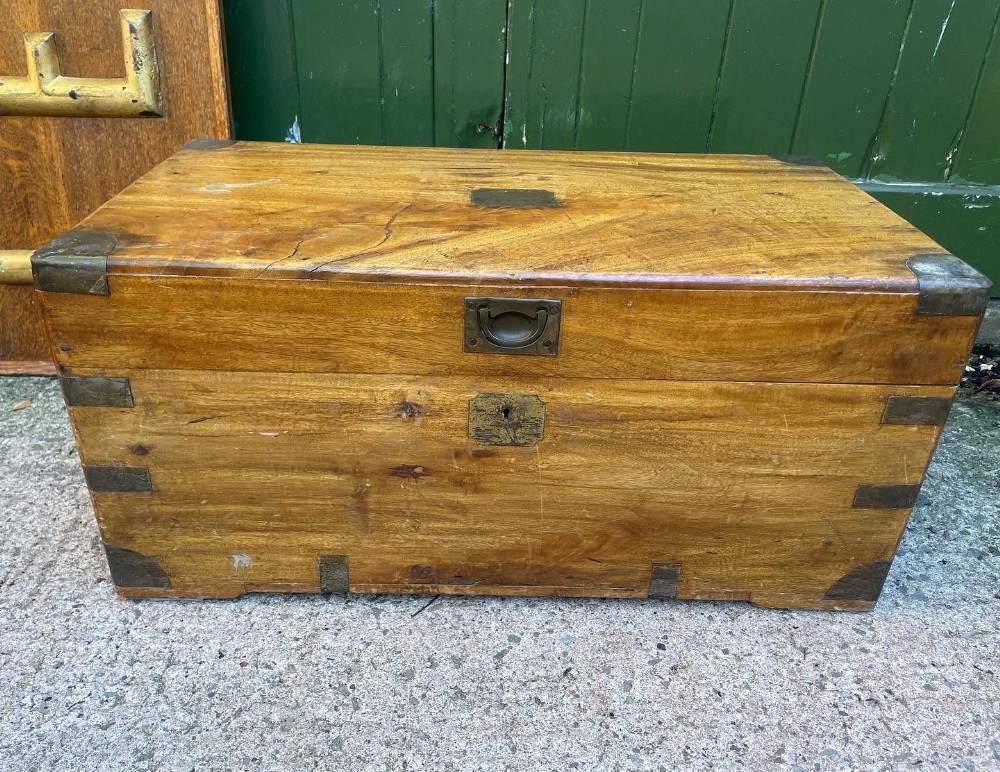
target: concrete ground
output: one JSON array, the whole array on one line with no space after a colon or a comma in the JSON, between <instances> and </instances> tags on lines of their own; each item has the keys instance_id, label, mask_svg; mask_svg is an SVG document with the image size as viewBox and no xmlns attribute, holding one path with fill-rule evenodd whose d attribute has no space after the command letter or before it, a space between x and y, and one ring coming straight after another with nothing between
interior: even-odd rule
<instances>
[{"instance_id":1,"label":"concrete ground","mask_svg":"<svg viewBox=\"0 0 1000 772\"><path fill-rule=\"evenodd\" d=\"M1000 400L967 389L957 401L879 606L870 614L759 610L745 604L444 597L428 606L428 597L249 596L233 602L127 602L114 596L58 387L51 379L5 378L0 387L0 769L303 770L307 769L464 770L635 769L1000 770Z\"/></svg>"}]
</instances>

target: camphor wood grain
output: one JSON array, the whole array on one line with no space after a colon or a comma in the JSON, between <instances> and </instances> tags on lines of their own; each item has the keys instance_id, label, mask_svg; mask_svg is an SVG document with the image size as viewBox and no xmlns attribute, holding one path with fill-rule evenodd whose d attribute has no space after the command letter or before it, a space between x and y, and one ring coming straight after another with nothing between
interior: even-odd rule
<instances>
[{"instance_id":1,"label":"camphor wood grain","mask_svg":"<svg viewBox=\"0 0 1000 772\"><path fill-rule=\"evenodd\" d=\"M0 288L0 318L3 329L0 339L0 373L7 367L17 373L41 375L52 375L55 370L44 333L37 295L31 285L3 284Z\"/></svg>"},{"instance_id":2,"label":"camphor wood grain","mask_svg":"<svg viewBox=\"0 0 1000 772\"><path fill-rule=\"evenodd\" d=\"M915 316L916 294L811 292L805 291L586 289L561 287L459 286L202 278L111 276L109 297L42 292L51 320L56 361L68 367L242 370L443 375L453 373L602 378L924 384L954 385L959 379L977 323L977 318ZM532 357L463 353L464 297L485 295L563 299L558 357Z\"/></svg>"},{"instance_id":3,"label":"camphor wood grain","mask_svg":"<svg viewBox=\"0 0 1000 772\"><path fill-rule=\"evenodd\" d=\"M850 505L859 479L901 483L920 481L940 427L881 425L885 401L891 395L951 396L953 389L733 383L344 375L127 370L114 372L130 379L135 408L70 408L84 463L148 466L155 492L147 494L93 493L105 541L152 557L172 579L169 591L123 590L127 594L227 596L261 589L318 590L317 554L347 554L353 591L646 596L652 562L682 562L679 598L743 598L774 605L819 605L826 588L854 567L890 558L908 514L906 510L856 510ZM534 448L479 446L467 436L467 401L485 389L536 394L547 404L545 438Z\"/></svg>"},{"instance_id":4,"label":"camphor wood grain","mask_svg":"<svg viewBox=\"0 0 1000 772\"><path fill-rule=\"evenodd\" d=\"M228 277L339 279L394 281L477 281L494 283L650 286L738 286L916 292L916 282L904 263L911 254L942 251L933 241L826 168L791 164L766 157L546 152L501 153L479 150L310 146L242 142L215 150L183 150L137 182L85 221L86 226L114 233L120 244L109 260L109 272L167 275L224 274ZM497 209L472 206L471 190L490 187L547 190L554 194L559 206L541 209Z\"/></svg>"}]
</instances>

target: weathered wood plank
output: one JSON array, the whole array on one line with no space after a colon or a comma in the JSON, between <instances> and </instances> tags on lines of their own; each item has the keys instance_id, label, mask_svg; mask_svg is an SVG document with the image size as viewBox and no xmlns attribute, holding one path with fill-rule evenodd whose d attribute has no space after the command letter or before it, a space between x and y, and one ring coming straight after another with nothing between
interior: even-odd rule
<instances>
[{"instance_id":1,"label":"weathered wood plank","mask_svg":"<svg viewBox=\"0 0 1000 772\"><path fill-rule=\"evenodd\" d=\"M789 154L817 21L820 0L733 0L708 149L712 152L730 153L749 152L756 153Z\"/></svg>"},{"instance_id":2,"label":"weathered wood plank","mask_svg":"<svg viewBox=\"0 0 1000 772\"><path fill-rule=\"evenodd\" d=\"M631 101L641 9L643 4L641 0L590 0L585 8L582 44L579 65L579 79L572 147L579 150L618 150L626 147L629 110Z\"/></svg>"},{"instance_id":3,"label":"weathered wood plank","mask_svg":"<svg viewBox=\"0 0 1000 772\"><path fill-rule=\"evenodd\" d=\"M828 0L823 5L815 40L812 61L803 92L791 150L792 154L816 157L844 176L858 178L867 165L869 153L881 122L912 0L890 0L873 4L867 0Z\"/></svg>"},{"instance_id":4,"label":"weathered wood plank","mask_svg":"<svg viewBox=\"0 0 1000 772\"><path fill-rule=\"evenodd\" d=\"M935 182L947 180L953 165L1000 6L1000 0L982 0L972 3L949 0L915 0L900 56L895 79L885 110L886 118L878 134L867 176L885 182L906 180Z\"/></svg>"},{"instance_id":5,"label":"weathered wood plank","mask_svg":"<svg viewBox=\"0 0 1000 772\"><path fill-rule=\"evenodd\" d=\"M508 53L505 106L505 147L513 149L537 148L572 149L577 126L584 30L585 0L511 0L508 4Z\"/></svg>"},{"instance_id":6,"label":"weathered wood plank","mask_svg":"<svg viewBox=\"0 0 1000 772\"><path fill-rule=\"evenodd\" d=\"M629 103L626 148L637 151L704 152L707 147L730 8L730 0L702 0L694 4L683 0L643 1L634 69L632 96Z\"/></svg>"},{"instance_id":7,"label":"weathered wood plank","mask_svg":"<svg viewBox=\"0 0 1000 772\"><path fill-rule=\"evenodd\" d=\"M963 132L948 180L954 183L966 182L995 185L1000 184L1000 153L998 149L996 128L1000 123L1000 13L998 15L981 72L966 126ZM997 190L992 190L993 201L997 200ZM993 268L993 275L1000 273L1000 268ZM975 228L971 228L968 233L975 233Z\"/></svg>"},{"instance_id":8,"label":"weathered wood plank","mask_svg":"<svg viewBox=\"0 0 1000 772\"><path fill-rule=\"evenodd\" d=\"M501 119L503 114L506 44L506 5L492 0L434 0L433 72L434 80L434 145L446 147L496 148L500 145Z\"/></svg>"}]
</instances>

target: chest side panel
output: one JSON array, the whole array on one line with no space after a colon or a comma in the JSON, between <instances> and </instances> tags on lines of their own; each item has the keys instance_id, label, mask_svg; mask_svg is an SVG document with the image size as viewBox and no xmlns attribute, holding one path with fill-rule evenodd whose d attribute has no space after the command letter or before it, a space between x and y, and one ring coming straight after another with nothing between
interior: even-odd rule
<instances>
[{"instance_id":1,"label":"chest side panel","mask_svg":"<svg viewBox=\"0 0 1000 772\"><path fill-rule=\"evenodd\" d=\"M168 579L121 588L125 594L163 596L233 596L249 590L320 590L322 556L337 556L351 591L647 596L651 587L673 587L677 597L746 599L766 605L868 608L874 600L863 592L832 588L846 575L888 566L938 435L951 388L444 376L435 377L121 370L113 376L128 379L132 403L71 407L85 469L118 470L118 477L95 476L93 496L104 540L116 549L145 557ZM486 393L532 395L545 406L542 438L528 447L481 444L469 435L469 402Z\"/></svg>"}]
</instances>

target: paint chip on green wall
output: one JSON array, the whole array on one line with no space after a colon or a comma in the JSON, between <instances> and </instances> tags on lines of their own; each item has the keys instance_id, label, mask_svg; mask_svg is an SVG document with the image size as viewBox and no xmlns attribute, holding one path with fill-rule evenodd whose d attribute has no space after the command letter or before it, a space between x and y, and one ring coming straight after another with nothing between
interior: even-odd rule
<instances>
[{"instance_id":1,"label":"paint chip on green wall","mask_svg":"<svg viewBox=\"0 0 1000 772\"><path fill-rule=\"evenodd\" d=\"M292 124L287 131L284 141L290 143L302 143L301 134L298 114L296 115Z\"/></svg>"}]
</instances>

